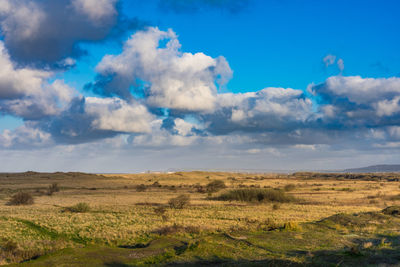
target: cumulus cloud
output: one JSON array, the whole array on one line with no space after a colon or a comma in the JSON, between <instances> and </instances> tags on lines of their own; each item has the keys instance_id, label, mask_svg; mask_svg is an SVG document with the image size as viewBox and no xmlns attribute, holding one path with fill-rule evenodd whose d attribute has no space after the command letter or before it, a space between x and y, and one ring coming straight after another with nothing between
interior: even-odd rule
<instances>
[{"instance_id":1,"label":"cumulus cloud","mask_svg":"<svg viewBox=\"0 0 400 267\"><path fill-rule=\"evenodd\" d=\"M152 127L151 134L141 134L132 136L132 145L136 147L145 147L164 148L174 146L186 146L193 145L198 142L200 138L198 136L190 134L192 125L186 122L178 120L176 122L172 129L167 130L162 127L163 121L159 119L158 120L154 120L151 124Z\"/></svg>"},{"instance_id":2,"label":"cumulus cloud","mask_svg":"<svg viewBox=\"0 0 400 267\"><path fill-rule=\"evenodd\" d=\"M35 147L41 147L48 146L54 144L52 141L51 134L43 131L37 127L36 123L32 122L28 122L23 125L19 127L14 130L4 130L0 135L0 147L9 148L23 149Z\"/></svg>"},{"instance_id":3,"label":"cumulus cloud","mask_svg":"<svg viewBox=\"0 0 400 267\"><path fill-rule=\"evenodd\" d=\"M124 144L135 147L144 146L152 147L234 143L242 136L243 150L252 153L266 152L266 146L286 146L292 149L315 150L325 144L357 145L365 146L360 137L375 143L375 147L385 147L400 140L400 78L363 78L359 76L332 76L321 84L308 86L309 92L290 88L268 87L259 91L243 93L219 93L218 89L226 85L233 73L226 59L222 56L214 58L202 53L183 52L176 33L171 30L164 31L151 27L135 33L126 41L120 54L114 55L105 55L96 67L98 75L95 81L85 86L102 97L77 96L76 91L55 77L56 72L18 63L11 58L18 54L12 45L15 40L28 40L25 45L15 44L20 49L33 49L41 42L47 42L60 25L79 15L78 23L87 23L82 29L76 23L70 27L79 29L79 33L68 33L68 29L58 37L63 44L55 50L49 44L51 59L45 59L38 53L32 53L34 61L56 62L65 68L76 65L73 50L86 31L92 31L87 40L98 40L90 35L104 38L116 22L118 15L117 0L86 1L80 0L43 1L23 0L12 1L0 0L0 25L5 38L0 44L0 113L21 117L26 124L13 131L4 131L0 137L0 144L4 147L16 147L31 143L38 146L52 144L80 144L124 135ZM327 55L323 60L325 66L337 65L341 72L344 68L344 61L334 55ZM67 18L60 15L59 7L67 5L72 15ZM31 24L24 20L29 9L33 13ZM41 28L54 19L54 24ZM103 30L96 32L100 24ZM6 47L10 45L11 55Z\"/></svg>"},{"instance_id":4,"label":"cumulus cloud","mask_svg":"<svg viewBox=\"0 0 400 267\"><path fill-rule=\"evenodd\" d=\"M77 97L71 101L70 107L60 114L49 120L45 120L41 122L40 128L50 133L57 142L62 143L79 143L92 142L96 140L112 137L124 133L149 133L151 128L151 124L154 119L153 115L148 112L146 107L138 103L128 103L123 100L115 98Z\"/></svg>"},{"instance_id":5,"label":"cumulus cloud","mask_svg":"<svg viewBox=\"0 0 400 267\"><path fill-rule=\"evenodd\" d=\"M312 92L316 95L325 114L335 123L342 125L348 125L367 127L375 127L393 124L398 124L400 120L399 114L400 110L399 104L400 96L400 78L395 77L389 78L363 78L359 76L334 76L327 79L324 83L312 87Z\"/></svg>"},{"instance_id":6,"label":"cumulus cloud","mask_svg":"<svg viewBox=\"0 0 400 267\"><path fill-rule=\"evenodd\" d=\"M20 117L26 119L36 119L44 117L42 116L54 115L60 112L63 108L69 102L73 95L73 89L68 86L61 80L54 80L51 84L48 80L53 74L52 72L28 68L19 68L12 62L3 42L0 41L0 63L1 67L0 72L0 112Z\"/></svg>"},{"instance_id":7,"label":"cumulus cloud","mask_svg":"<svg viewBox=\"0 0 400 267\"><path fill-rule=\"evenodd\" d=\"M146 107L137 103L129 103L117 98L105 98L87 97L85 103L85 110L88 115L93 117L94 119L91 124L93 129L108 130L117 132L138 133L150 133L151 130L150 123L155 117L148 111Z\"/></svg>"},{"instance_id":8,"label":"cumulus cloud","mask_svg":"<svg viewBox=\"0 0 400 267\"><path fill-rule=\"evenodd\" d=\"M135 33L125 44L122 53L118 55L106 55L98 65L96 69L100 75L95 83L87 86L97 93L108 96L117 96L130 101L133 97L131 90L133 86L142 93L146 99L147 104L154 107L158 107L190 111L205 111L213 109L216 101L217 88L216 84L222 86L230 79L232 72L224 57L213 58L202 53L191 54L179 51L181 46L176 35L172 30L162 31L157 28L150 27L146 30Z\"/></svg>"},{"instance_id":9,"label":"cumulus cloud","mask_svg":"<svg viewBox=\"0 0 400 267\"><path fill-rule=\"evenodd\" d=\"M97 23L101 22L101 21L109 19L117 14L116 6L117 0L72 0L72 4L74 8L77 12L88 16L92 22Z\"/></svg>"},{"instance_id":10,"label":"cumulus cloud","mask_svg":"<svg viewBox=\"0 0 400 267\"><path fill-rule=\"evenodd\" d=\"M266 88L260 91L249 93L237 94L227 93L218 95L216 110L211 113L202 115L203 120L209 125L207 129L213 133L224 134L235 131L252 132L279 131L286 131L300 127L313 117L311 100L305 97L304 93L300 90L279 88Z\"/></svg>"},{"instance_id":11,"label":"cumulus cloud","mask_svg":"<svg viewBox=\"0 0 400 267\"><path fill-rule=\"evenodd\" d=\"M51 66L59 66L58 62L70 57L75 58L85 53L79 46L80 41L97 41L105 39L117 25L120 19L116 8L117 0L41 0L0 0L0 27L6 45L10 52L12 58L21 63L37 64L39 63Z\"/></svg>"}]
</instances>

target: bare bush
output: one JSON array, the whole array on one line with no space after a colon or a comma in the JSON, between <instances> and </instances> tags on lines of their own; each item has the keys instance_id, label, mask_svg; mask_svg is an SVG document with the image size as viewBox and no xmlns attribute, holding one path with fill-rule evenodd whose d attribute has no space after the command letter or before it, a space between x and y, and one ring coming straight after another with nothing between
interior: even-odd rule
<instances>
[{"instance_id":1,"label":"bare bush","mask_svg":"<svg viewBox=\"0 0 400 267\"><path fill-rule=\"evenodd\" d=\"M60 189L58 185L58 183L54 183L48 187L47 191L47 195L53 195L53 193L61 191L60 190Z\"/></svg>"},{"instance_id":2,"label":"bare bush","mask_svg":"<svg viewBox=\"0 0 400 267\"><path fill-rule=\"evenodd\" d=\"M226 187L225 183L221 180L214 180L212 181L206 185L206 188L207 192L212 193L217 192L221 190L226 188Z\"/></svg>"},{"instance_id":3,"label":"bare bush","mask_svg":"<svg viewBox=\"0 0 400 267\"><path fill-rule=\"evenodd\" d=\"M7 204L10 205L30 205L34 203L34 200L31 194L29 193L23 192L19 192L12 196L10 200Z\"/></svg>"},{"instance_id":4,"label":"bare bush","mask_svg":"<svg viewBox=\"0 0 400 267\"><path fill-rule=\"evenodd\" d=\"M171 208L178 209L182 209L190 204L190 197L187 195L182 194L175 198L171 198L168 203Z\"/></svg>"}]
</instances>

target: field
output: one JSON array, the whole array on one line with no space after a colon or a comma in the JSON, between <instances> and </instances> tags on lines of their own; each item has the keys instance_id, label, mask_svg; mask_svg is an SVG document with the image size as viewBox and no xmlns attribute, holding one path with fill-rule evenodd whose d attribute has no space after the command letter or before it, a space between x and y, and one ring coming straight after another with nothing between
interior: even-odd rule
<instances>
[{"instance_id":1,"label":"field","mask_svg":"<svg viewBox=\"0 0 400 267\"><path fill-rule=\"evenodd\" d=\"M180 172L164 174L124 174L102 175L78 173L43 173L27 172L16 174L0 174L0 265L23 266L144 266L148 265L195 266L205 265L240 266L373 266L381 264L388 266L400 264L400 174L332 174L314 173L276 174L260 174L209 172ZM35 203L27 205L16 205L9 200L19 192L30 193ZM238 198L250 198L244 202Z\"/></svg>"}]
</instances>

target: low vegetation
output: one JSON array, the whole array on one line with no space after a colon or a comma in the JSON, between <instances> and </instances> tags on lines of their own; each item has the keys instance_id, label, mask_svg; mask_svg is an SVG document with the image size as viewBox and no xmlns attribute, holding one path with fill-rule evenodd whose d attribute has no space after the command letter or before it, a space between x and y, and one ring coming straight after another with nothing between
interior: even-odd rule
<instances>
[{"instance_id":1,"label":"low vegetation","mask_svg":"<svg viewBox=\"0 0 400 267\"><path fill-rule=\"evenodd\" d=\"M231 201L254 202L278 202L282 203L293 202L296 200L293 196L287 195L284 191L275 189L260 189L251 188L247 189L237 189L228 191L215 198L216 200Z\"/></svg>"},{"instance_id":2,"label":"low vegetation","mask_svg":"<svg viewBox=\"0 0 400 267\"><path fill-rule=\"evenodd\" d=\"M215 180L213 181L212 181L206 185L206 191L210 193L214 193L226 188L227 187L224 182L225 181L219 180Z\"/></svg>"},{"instance_id":3,"label":"low vegetation","mask_svg":"<svg viewBox=\"0 0 400 267\"><path fill-rule=\"evenodd\" d=\"M26 192L18 192L12 196L8 203L8 205L32 205L34 202L34 200L31 194Z\"/></svg>"},{"instance_id":4,"label":"low vegetation","mask_svg":"<svg viewBox=\"0 0 400 267\"><path fill-rule=\"evenodd\" d=\"M60 190L58 183L53 183L48 187L47 191L47 195L52 195L56 192L59 192Z\"/></svg>"},{"instance_id":5,"label":"low vegetation","mask_svg":"<svg viewBox=\"0 0 400 267\"><path fill-rule=\"evenodd\" d=\"M288 184L284 186L284 191L288 192L291 191L295 190L296 186L293 184Z\"/></svg>"},{"instance_id":6,"label":"low vegetation","mask_svg":"<svg viewBox=\"0 0 400 267\"><path fill-rule=\"evenodd\" d=\"M202 266L374 266L395 266L400 264L400 198L400 183L396 180L399 174L334 174L300 173L294 174L266 174L198 172L153 173L139 174L99 175L76 173L27 173L0 174L0 265L19 264L10 266ZM10 207L10 202L21 191L34 197L34 205L15 204Z\"/></svg>"},{"instance_id":7,"label":"low vegetation","mask_svg":"<svg viewBox=\"0 0 400 267\"><path fill-rule=\"evenodd\" d=\"M190 196L188 195L183 194L171 199L168 202L169 206L174 209L182 209L190 205Z\"/></svg>"},{"instance_id":8,"label":"low vegetation","mask_svg":"<svg viewBox=\"0 0 400 267\"><path fill-rule=\"evenodd\" d=\"M90 211L90 207L87 203L81 202L69 207L66 207L62 210L65 212L82 213Z\"/></svg>"},{"instance_id":9,"label":"low vegetation","mask_svg":"<svg viewBox=\"0 0 400 267\"><path fill-rule=\"evenodd\" d=\"M186 226L175 224L174 224L170 226L165 226L157 229L152 232L161 235L170 235L178 233L184 233L195 234L199 234L200 232L200 227L198 226Z\"/></svg>"},{"instance_id":10,"label":"low vegetation","mask_svg":"<svg viewBox=\"0 0 400 267\"><path fill-rule=\"evenodd\" d=\"M145 192L147 190L147 186L143 184L138 185L136 187L136 191L139 192Z\"/></svg>"}]
</instances>

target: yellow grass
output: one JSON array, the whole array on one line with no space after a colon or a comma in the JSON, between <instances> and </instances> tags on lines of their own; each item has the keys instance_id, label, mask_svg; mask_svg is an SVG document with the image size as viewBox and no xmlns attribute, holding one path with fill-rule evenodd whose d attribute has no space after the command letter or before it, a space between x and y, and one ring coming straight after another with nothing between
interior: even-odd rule
<instances>
[{"instance_id":1,"label":"yellow grass","mask_svg":"<svg viewBox=\"0 0 400 267\"><path fill-rule=\"evenodd\" d=\"M93 175L81 179L78 173L75 177L60 177L50 174L33 178L29 176L19 178L0 176L0 238L17 241L21 247L37 246L45 249L54 245L45 242L46 238L19 221L18 219L28 220L36 224L60 233L86 239L90 242L116 245L133 243L147 235L152 231L163 226L177 224L188 226L198 226L205 231L223 231L235 228L247 228L269 221L278 223L315 221L339 213L352 213L379 210L388 205L400 204L400 201L390 201L389 197L400 193L399 182L382 182L354 180L304 179L289 175L275 174L240 174L236 173L182 172L167 174L133 174ZM296 188L288 193L302 200L298 203L281 204L279 209L273 211L272 203L258 204L248 204L236 202L209 201L206 194L197 192L193 185L199 184L203 186L215 179L223 180L229 188L225 190L247 186L281 188L288 184L294 184ZM20 190L35 193L38 189L44 191L52 182L57 182L62 190L52 195L34 196L36 204L29 206L7 206L6 203L12 194ZM161 204L167 204L168 200L182 193L189 194L191 198L191 206L181 210L168 209L166 213L169 219L165 221L153 212L155 206ZM73 205L83 201L90 205L92 211L85 213L76 213L62 212L62 208ZM144 192L137 192L135 186L142 184L149 186L157 181L163 187L150 187ZM73 246L68 242L59 242L55 245L60 247ZM371 196L376 196L371 203ZM174 184L175 189L170 188Z\"/></svg>"}]
</instances>

